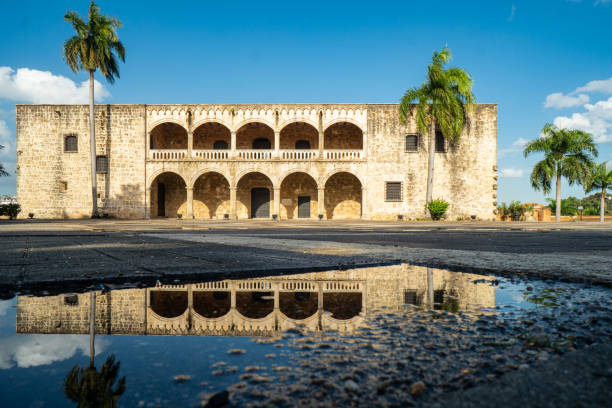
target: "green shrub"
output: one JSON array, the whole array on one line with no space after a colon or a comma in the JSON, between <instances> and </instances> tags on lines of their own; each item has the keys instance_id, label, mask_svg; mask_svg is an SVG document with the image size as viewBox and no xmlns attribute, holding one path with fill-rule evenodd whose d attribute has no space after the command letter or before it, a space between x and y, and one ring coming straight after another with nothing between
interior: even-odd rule
<instances>
[{"instance_id":1,"label":"green shrub","mask_svg":"<svg viewBox=\"0 0 612 408\"><path fill-rule=\"evenodd\" d=\"M10 219L15 219L21 210L20 205L18 204L6 204L0 206L0 216L5 215L9 216Z\"/></svg>"},{"instance_id":2,"label":"green shrub","mask_svg":"<svg viewBox=\"0 0 612 408\"><path fill-rule=\"evenodd\" d=\"M437 199L430 202L427 207L431 216L432 220L438 220L443 217L449 205L449 203L441 199Z\"/></svg>"}]
</instances>

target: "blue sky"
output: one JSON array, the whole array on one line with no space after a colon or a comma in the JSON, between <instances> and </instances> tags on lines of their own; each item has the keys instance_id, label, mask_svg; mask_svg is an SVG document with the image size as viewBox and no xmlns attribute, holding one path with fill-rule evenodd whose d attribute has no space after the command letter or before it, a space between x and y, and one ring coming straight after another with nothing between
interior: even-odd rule
<instances>
[{"instance_id":1,"label":"blue sky","mask_svg":"<svg viewBox=\"0 0 612 408\"><path fill-rule=\"evenodd\" d=\"M612 159L612 0L450 1L361 3L357 2L298 2L112 1L98 1L103 13L121 18L125 26L118 32L127 50L126 63L121 66L121 78L111 86L100 77L99 103L222 103L397 102L405 89L422 83L432 51L448 45L454 54L452 65L462 66L474 76L474 92L479 103L499 103L498 140L500 177L499 200L544 201L544 195L531 189L527 175L538 157L524 159L520 151L523 141L535 138L546 121L591 131L599 142L600 161ZM73 75L61 58L61 43L73 33L62 17L68 8L86 15L88 0L11 2L2 6L7 18L0 27L0 144L8 146L0 152L0 160L12 173L15 168L15 103L73 103L87 100L86 74ZM15 194L15 176L0 178L0 194ZM583 194L581 188L564 186L563 196Z\"/></svg>"}]
</instances>

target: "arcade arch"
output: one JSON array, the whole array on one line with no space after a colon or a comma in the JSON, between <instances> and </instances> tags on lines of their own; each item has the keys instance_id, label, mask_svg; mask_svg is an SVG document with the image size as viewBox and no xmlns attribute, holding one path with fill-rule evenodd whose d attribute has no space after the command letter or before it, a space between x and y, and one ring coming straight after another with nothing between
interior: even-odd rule
<instances>
[{"instance_id":1,"label":"arcade arch","mask_svg":"<svg viewBox=\"0 0 612 408\"><path fill-rule=\"evenodd\" d=\"M175 218L179 214L186 217L187 205L187 199L186 184L183 178L175 172L163 172L156 177L152 182L150 188L150 213L152 217L166 217Z\"/></svg>"},{"instance_id":2,"label":"arcade arch","mask_svg":"<svg viewBox=\"0 0 612 408\"><path fill-rule=\"evenodd\" d=\"M362 212L362 184L356 176L347 172L338 172L329 177L325 184L325 214L327 219L360 219Z\"/></svg>"},{"instance_id":3,"label":"arcade arch","mask_svg":"<svg viewBox=\"0 0 612 408\"><path fill-rule=\"evenodd\" d=\"M170 122L164 122L154 127L150 133L150 149L188 149L188 137L187 132L183 126Z\"/></svg>"},{"instance_id":4,"label":"arcade arch","mask_svg":"<svg viewBox=\"0 0 612 408\"><path fill-rule=\"evenodd\" d=\"M229 182L222 174L212 171L201 174L194 183L193 190L193 214L194 218L214 219L221 219L225 217L225 214L230 214L230 186Z\"/></svg>"}]
</instances>

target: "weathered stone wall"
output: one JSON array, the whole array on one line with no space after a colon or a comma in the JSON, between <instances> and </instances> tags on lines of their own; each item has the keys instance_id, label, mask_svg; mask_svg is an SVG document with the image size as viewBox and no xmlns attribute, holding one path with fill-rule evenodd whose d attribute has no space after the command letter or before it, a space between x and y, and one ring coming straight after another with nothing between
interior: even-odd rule
<instances>
[{"instance_id":1,"label":"weathered stone wall","mask_svg":"<svg viewBox=\"0 0 612 408\"><path fill-rule=\"evenodd\" d=\"M97 105L96 110L97 154L109 153L109 174L98 174L101 211L122 218L139 218L157 215L155 178L164 172L174 172L183 179L186 188L193 188L199 176L207 172L218 172L234 188L243 176L257 171L272 180L270 188L279 188L285 177L296 172L303 172L313 177L317 188L326 187L324 204L316 212L323 211L328 218L396 219L400 214L407 218L423 218L427 175L427 136L420 138L418 152L405 152L405 136L416 131L414 117L404 124L399 121L397 104L315 104L301 105ZM17 105L18 198L22 207L21 218L32 212L38 218L87 217L90 213L89 149L88 106ZM470 116L470 121L457 144L435 155L434 198L443 198L451 203L448 212L448 219L467 218L494 219L497 188L496 155L497 105L478 105ZM182 141L192 129L195 149L211 149L215 140L223 140L230 144L230 133L237 132L237 149L251 149L253 139L267 137L274 149L275 131L279 139L279 149L294 149L296 140L308 140L315 155L310 159L281 158L273 149L274 156L261 159L244 159L229 157L211 160L187 156L187 149L174 158L146 158L150 144L169 146ZM210 190L211 197L198 187L194 192L194 217L209 218L206 201L225 201L226 193ZM385 201L385 183L389 181L402 182L402 201L392 202ZM238 195L237 209L240 217L247 217L251 185ZM187 215L186 196L176 188L176 198L166 207ZM64 134L78 134L78 153L63 152ZM357 150L358 156L325 156L325 150ZM343 172L353 174L359 181L359 190L347 175L327 182L332 175ZM181 136L168 136L159 129L169 128L168 122L175 125ZM319 132L324 132L324 152L317 152ZM281 218L290 216L292 210L281 204ZM312 202L319 199L316 193L311 195ZM221 204L224 212L229 211L227 204Z\"/></svg>"}]
</instances>

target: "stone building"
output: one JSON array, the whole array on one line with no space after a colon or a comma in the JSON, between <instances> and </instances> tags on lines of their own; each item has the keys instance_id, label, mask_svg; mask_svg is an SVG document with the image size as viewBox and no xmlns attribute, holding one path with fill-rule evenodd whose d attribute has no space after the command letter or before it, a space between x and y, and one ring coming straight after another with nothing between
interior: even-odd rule
<instances>
[{"instance_id":1,"label":"stone building","mask_svg":"<svg viewBox=\"0 0 612 408\"><path fill-rule=\"evenodd\" d=\"M496 299L493 278L432 268L403 264L396 265L263 278L218 281L181 285L158 285L152 288L112 290L105 293L96 292L96 332L100 334L175 335L275 335L282 331L298 326L317 332L333 330L349 334L362 325L367 317L380 310L400 310L408 305L451 311L485 311L496 307ZM17 305L17 333L85 334L89 332L90 294L81 294L38 297L20 296Z\"/></svg>"},{"instance_id":2,"label":"stone building","mask_svg":"<svg viewBox=\"0 0 612 408\"><path fill-rule=\"evenodd\" d=\"M271 104L267 105L97 105L95 110L98 198L99 211L118 218L173 217L215 219L273 218L376 219L418 218L423 216L426 191L428 146L427 138L417 134L415 120L400 124L397 104ZM91 210L88 105L17 105L17 188L22 218L31 213L37 218L70 218L89 217ZM473 217L494 220L497 188L496 146L497 142L497 105L476 105L458 144L448 144L439 134L437 138L433 196L450 202L448 219Z\"/></svg>"}]
</instances>

